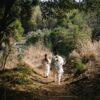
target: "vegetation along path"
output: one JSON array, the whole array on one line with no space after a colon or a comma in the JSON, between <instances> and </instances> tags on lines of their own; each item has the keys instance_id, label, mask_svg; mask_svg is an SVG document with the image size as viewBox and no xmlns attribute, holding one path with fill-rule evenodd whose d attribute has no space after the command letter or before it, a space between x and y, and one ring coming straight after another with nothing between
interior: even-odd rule
<instances>
[{"instance_id":1,"label":"vegetation along path","mask_svg":"<svg viewBox=\"0 0 100 100\"><path fill-rule=\"evenodd\" d=\"M72 75L64 74L64 76L62 80L61 85L59 85L55 84L52 77L52 72L48 79L43 77L43 74L42 69L38 68L31 69L31 68L23 66L19 66L18 68L15 68L11 70L8 70L0 71L0 95L2 98L1 100L21 100L57 100L84 100L85 98L89 100L95 100L96 97L96 100L99 100L100 90L99 86L100 82L100 76L98 73L95 77L95 80L94 78L88 79L85 75L81 75L77 77L73 77Z\"/></svg>"}]
</instances>

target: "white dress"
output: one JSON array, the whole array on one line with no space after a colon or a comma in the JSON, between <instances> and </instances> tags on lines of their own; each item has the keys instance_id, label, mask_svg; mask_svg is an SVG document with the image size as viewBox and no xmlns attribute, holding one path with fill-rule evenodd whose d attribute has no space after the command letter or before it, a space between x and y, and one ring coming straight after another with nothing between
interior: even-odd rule
<instances>
[{"instance_id":1,"label":"white dress","mask_svg":"<svg viewBox=\"0 0 100 100\"><path fill-rule=\"evenodd\" d=\"M44 76L47 77L49 76L50 72L50 64L51 62L49 58L47 63L47 61L44 60L46 59L43 59L42 64L43 64Z\"/></svg>"}]
</instances>

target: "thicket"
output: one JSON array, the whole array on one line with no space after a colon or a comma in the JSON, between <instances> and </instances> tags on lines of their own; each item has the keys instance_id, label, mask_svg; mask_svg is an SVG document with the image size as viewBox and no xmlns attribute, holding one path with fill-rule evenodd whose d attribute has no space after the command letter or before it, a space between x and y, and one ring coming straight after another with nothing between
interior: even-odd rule
<instances>
[{"instance_id":1,"label":"thicket","mask_svg":"<svg viewBox=\"0 0 100 100\"><path fill-rule=\"evenodd\" d=\"M38 30L32 33L32 35L27 41L27 43L34 43L40 41L42 41L45 45L46 46L50 48L53 52L58 51L60 54L65 55L69 55L70 52L72 52L72 50L77 49L79 45L79 41L85 41L86 39L90 39L91 37L91 29L88 25L86 21L84 13L80 13L78 10L74 9L64 15L66 15L66 17L62 18L61 22L59 19L58 23L57 27L56 27L53 29L48 29Z\"/></svg>"},{"instance_id":2,"label":"thicket","mask_svg":"<svg viewBox=\"0 0 100 100\"><path fill-rule=\"evenodd\" d=\"M100 24L99 21L100 12L99 5L100 4L99 0L90 0L78 3L72 0L71 1L61 0L51 0L46 2L42 2L39 0L14 0L1 0L0 3L0 49L4 51L3 55L4 63L9 55L9 51L11 50L11 46L13 45L15 41L14 40L11 45L11 42L12 38L17 41L19 40L23 40L21 37L25 34L26 34L31 31L33 32L31 36L29 38L28 36L27 44L34 44L39 41L40 41L47 47L54 52L54 51L58 51L61 55L69 55L74 49L78 49L80 47L80 43L79 41L83 42L87 40L91 41L91 37L93 39L99 37L100 30L99 29ZM5 44L5 48L2 47L3 42ZM94 12L91 11L93 10Z\"/></svg>"}]
</instances>

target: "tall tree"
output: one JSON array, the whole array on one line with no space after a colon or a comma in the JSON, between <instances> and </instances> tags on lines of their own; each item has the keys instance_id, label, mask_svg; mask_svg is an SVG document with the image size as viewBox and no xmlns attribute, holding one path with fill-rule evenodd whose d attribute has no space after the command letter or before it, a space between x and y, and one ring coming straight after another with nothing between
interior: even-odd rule
<instances>
[{"instance_id":1,"label":"tall tree","mask_svg":"<svg viewBox=\"0 0 100 100\"><path fill-rule=\"evenodd\" d=\"M40 0L21 0L21 9L22 7L21 14L21 19L23 26L25 30L25 34L26 33L29 31L30 31L36 27L37 23L38 20L39 22L39 19L38 19L41 14L40 7L39 9L40 5L39 7Z\"/></svg>"},{"instance_id":2,"label":"tall tree","mask_svg":"<svg viewBox=\"0 0 100 100\"><path fill-rule=\"evenodd\" d=\"M0 47L2 47L2 43L6 44L5 45L4 50L3 48L4 52L3 55L3 59L1 67L5 67L5 64L11 50L12 40L13 36L14 38L14 32L15 34L14 29L15 31L14 27L8 27L17 19L19 19L20 15L21 8L20 5L20 0L0 0Z\"/></svg>"}]
</instances>

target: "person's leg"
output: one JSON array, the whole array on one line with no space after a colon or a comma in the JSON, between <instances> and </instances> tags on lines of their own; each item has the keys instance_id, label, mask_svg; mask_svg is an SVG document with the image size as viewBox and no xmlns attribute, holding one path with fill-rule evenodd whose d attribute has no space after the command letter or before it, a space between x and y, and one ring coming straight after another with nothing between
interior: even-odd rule
<instances>
[{"instance_id":1,"label":"person's leg","mask_svg":"<svg viewBox=\"0 0 100 100\"><path fill-rule=\"evenodd\" d=\"M55 82L56 84L58 79L57 76L58 76L56 72L54 78L55 76Z\"/></svg>"},{"instance_id":2,"label":"person's leg","mask_svg":"<svg viewBox=\"0 0 100 100\"><path fill-rule=\"evenodd\" d=\"M46 76L48 77L50 73L50 66L48 64L47 69Z\"/></svg>"},{"instance_id":3,"label":"person's leg","mask_svg":"<svg viewBox=\"0 0 100 100\"><path fill-rule=\"evenodd\" d=\"M64 75L64 71L62 71L61 76L61 81L63 81Z\"/></svg>"},{"instance_id":4,"label":"person's leg","mask_svg":"<svg viewBox=\"0 0 100 100\"><path fill-rule=\"evenodd\" d=\"M47 78L49 73L49 70L48 65L45 65L44 72L44 77Z\"/></svg>"},{"instance_id":5,"label":"person's leg","mask_svg":"<svg viewBox=\"0 0 100 100\"><path fill-rule=\"evenodd\" d=\"M45 68L44 71L44 77L47 78L47 73L48 75L47 71L47 68Z\"/></svg>"},{"instance_id":6,"label":"person's leg","mask_svg":"<svg viewBox=\"0 0 100 100\"><path fill-rule=\"evenodd\" d=\"M60 85L61 77L62 77L62 73L59 73L58 76L58 85Z\"/></svg>"},{"instance_id":7,"label":"person's leg","mask_svg":"<svg viewBox=\"0 0 100 100\"><path fill-rule=\"evenodd\" d=\"M44 70L44 76L46 79L47 74L46 70Z\"/></svg>"}]
</instances>

